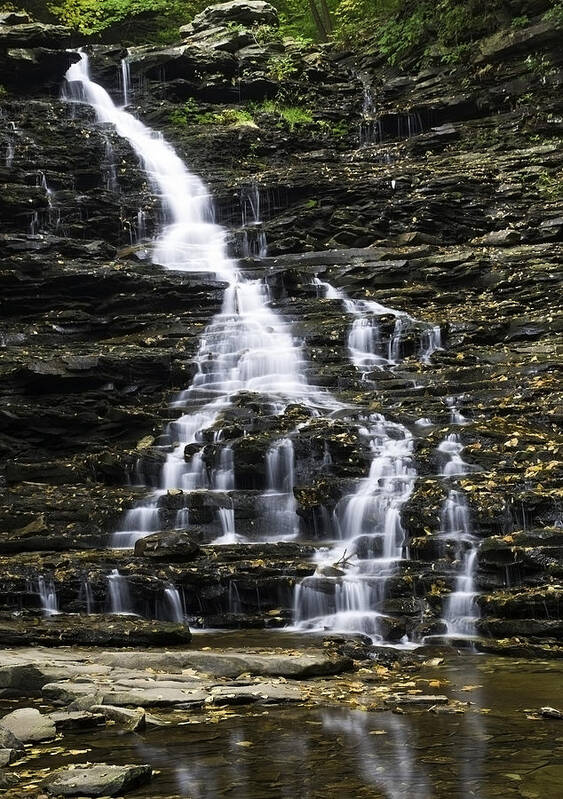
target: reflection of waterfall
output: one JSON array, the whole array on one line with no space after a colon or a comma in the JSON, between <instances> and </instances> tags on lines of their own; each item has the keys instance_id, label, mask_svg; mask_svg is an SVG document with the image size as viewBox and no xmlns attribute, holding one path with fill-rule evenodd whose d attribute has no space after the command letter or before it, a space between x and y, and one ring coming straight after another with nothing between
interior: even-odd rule
<instances>
[{"instance_id":1,"label":"reflection of waterfall","mask_svg":"<svg viewBox=\"0 0 563 799\"><path fill-rule=\"evenodd\" d=\"M360 481L355 492L341 499L335 513L342 543L334 548L312 577L305 578L297 588L295 596L295 622L300 629L327 629L359 631L381 639L386 617L375 608L385 599L388 579L396 573L398 561L406 554L406 536L400 518L401 507L411 494L416 473L412 464L413 437L402 425L386 422L381 416L373 416L362 432L370 447L372 458L368 477Z\"/></svg>"},{"instance_id":2,"label":"reflection of waterfall","mask_svg":"<svg viewBox=\"0 0 563 799\"><path fill-rule=\"evenodd\" d=\"M431 799L430 787L427 776L422 766L417 763L415 746L412 744L415 733L408 718L385 714L377 714L377 725L382 728L385 734L375 739L370 735L373 716L360 711L331 711L322 712L323 729L327 732L342 736L356 754L357 767L366 781L377 789L378 795L390 799Z\"/></svg>"}]
</instances>

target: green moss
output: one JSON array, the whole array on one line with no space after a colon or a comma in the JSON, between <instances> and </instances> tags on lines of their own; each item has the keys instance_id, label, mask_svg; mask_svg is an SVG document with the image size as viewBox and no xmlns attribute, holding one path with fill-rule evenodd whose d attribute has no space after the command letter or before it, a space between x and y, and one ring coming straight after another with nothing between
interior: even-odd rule
<instances>
[{"instance_id":1,"label":"green moss","mask_svg":"<svg viewBox=\"0 0 563 799\"><path fill-rule=\"evenodd\" d=\"M206 111L201 110L197 102L192 98L181 107L172 111L169 116L169 120L174 126L181 127L189 125L218 125L231 126L255 124L253 117L249 110L232 108L228 108L218 112Z\"/></svg>"},{"instance_id":2,"label":"green moss","mask_svg":"<svg viewBox=\"0 0 563 799\"><path fill-rule=\"evenodd\" d=\"M266 101L255 108L265 113L272 113L284 120L292 130L297 125L306 124L310 124L314 122L313 118L310 112L303 107L284 105L277 101Z\"/></svg>"}]
</instances>

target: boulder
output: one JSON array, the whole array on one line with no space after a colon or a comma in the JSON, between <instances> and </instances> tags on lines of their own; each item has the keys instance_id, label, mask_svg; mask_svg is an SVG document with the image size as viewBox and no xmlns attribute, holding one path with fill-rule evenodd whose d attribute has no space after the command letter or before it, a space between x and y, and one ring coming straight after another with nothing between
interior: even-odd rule
<instances>
[{"instance_id":1,"label":"boulder","mask_svg":"<svg viewBox=\"0 0 563 799\"><path fill-rule=\"evenodd\" d=\"M48 716L42 715L36 708L20 708L4 716L0 721L0 726L11 732L14 736L24 743L41 741L51 739L56 736L56 727L54 721Z\"/></svg>"},{"instance_id":2,"label":"boulder","mask_svg":"<svg viewBox=\"0 0 563 799\"><path fill-rule=\"evenodd\" d=\"M212 705L237 705L257 703L262 704L272 704L299 701L303 698L299 687L289 685L268 683L259 683L261 684L241 686L239 685L217 686L213 689L209 700Z\"/></svg>"},{"instance_id":3,"label":"boulder","mask_svg":"<svg viewBox=\"0 0 563 799\"><path fill-rule=\"evenodd\" d=\"M43 786L49 793L59 796L81 796L85 797L112 796L125 792L149 782L152 776L152 769L150 765L121 765L98 764L94 765L77 766L72 769L62 769L50 776L44 781Z\"/></svg>"},{"instance_id":4,"label":"boulder","mask_svg":"<svg viewBox=\"0 0 563 799\"><path fill-rule=\"evenodd\" d=\"M237 23L246 27L257 25L277 26L279 23L277 11L272 5L262 0L232 0L232 2L227 2L210 5L194 18L191 23L180 28L182 34L189 35L195 32L219 26L225 27L230 23Z\"/></svg>"},{"instance_id":5,"label":"boulder","mask_svg":"<svg viewBox=\"0 0 563 799\"><path fill-rule=\"evenodd\" d=\"M64 26L44 24L36 22L13 25L0 25L0 48L15 48L20 47L27 48L42 47L58 49L68 47L71 42L72 31Z\"/></svg>"},{"instance_id":6,"label":"boulder","mask_svg":"<svg viewBox=\"0 0 563 799\"><path fill-rule=\"evenodd\" d=\"M135 555L149 558L182 561L192 561L201 553L200 548L189 532L172 530L154 533L138 540L135 545Z\"/></svg>"},{"instance_id":7,"label":"boulder","mask_svg":"<svg viewBox=\"0 0 563 799\"><path fill-rule=\"evenodd\" d=\"M0 726L0 749L16 751L23 751L23 742L18 738L6 727Z\"/></svg>"}]
</instances>

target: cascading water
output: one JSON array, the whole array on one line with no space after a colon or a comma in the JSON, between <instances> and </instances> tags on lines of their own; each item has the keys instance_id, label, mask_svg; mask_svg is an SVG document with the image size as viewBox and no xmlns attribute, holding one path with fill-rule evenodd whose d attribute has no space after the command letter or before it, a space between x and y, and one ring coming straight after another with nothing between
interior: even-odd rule
<instances>
[{"instance_id":1,"label":"cascading water","mask_svg":"<svg viewBox=\"0 0 563 799\"><path fill-rule=\"evenodd\" d=\"M49 616L59 614L58 601L54 582L51 578L47 579L42 575L40 575L37 580L35 591L38 595L44 615Z\"/></svg>"},{"instance_id":2,"label":"cascading water","mask_svg":"<svg viewBox=\"0 0 563 799\"><path fill-rule=\"evenodd\" d=\"M299 518L296 512L298 506L293 493L294 483L294 453L293 442L288 438L284 438L273 445L266 454L267 489L260 499L260 513L259 524L263 527L264 533L259 535L262 540L269 540L274 535L276 540L289 540L296 537L299 531Z\"/></svg>"},{"instance_id":3,"label":"cascading water","mask_svg":"<svg viewBox=\"0 0 563 799\"><path fill-rule=\"evenodd\" d=\"M110 612L116 614L125 614L132 613L132 605L128 583L126 578L120 574L118 570L114 568L107 577L108 583L109 598L110 604Z\"/></svg>"},{"instance_id":4,"label":"cascading water","mask_svg":"<svg viewBox=\"0 0 563 799\"><path fill-rule=\"evenodd\" d=\"M376 368L387 368L398 364L401 360L401 344L408 328L417 322L406 313L401 312L371 300L352 300L344 291L314 276L313 283L317 288L317 293L327 299L338 300L342 302L347 313L354 317L347 341L351 361L359 370L372 370ZM440 326L429 326L421 331L420 338L419 357L424 363L428 363L433 353L442 348L441 331ZM393 330L386 345L384 344L378 319L384 316L396 317Z\"/></svg>"},{"instance_id":5,"label":"cascading water","mask_svg":"<svg viewBox=\"0 0 563 799\"><path fill-rule=\"evenodd\" d=\"M477 561L478 546L472 531L469 509L464 494L457 490L451 490L444 503L441 516L442 538L454 544L456 561L459 565L455 585L455 590L446 598L443 609L443 619L447 626L447 635L457 638L471 637L475 635L475 623L479 616L478 607L476 603L475 572Z\"/></svg>"},{"instance_id":6,"label":"cascading water","mask_svg":"<svg viewBox=\"0 0 563 799\"><path fill-rule=\"evenodd\" d=\"M463 475L475 470L476 467L467 464L461 457L464 447L456 433L451 433L438 445L438 451L448 459L443 467L441 474L446 477L450 477Z\"/></svg>"},{"instance_id":7,"label":"cascading water","mask_svg":"<svg viewBox=\"0 0 563 799\"><path fill-rule=\"evenodd\" d=\"M123 107L128 107L131 91L130 62L125 58L121 60L121 79L123 98Z\"/></svg>"},{"instance_id":8,"label":"cascading water","mask_svg":"<svg viewBox=\"0 0 563 799\"><path fill-rule=\"evenodd\" d=\"M332 549L328 557L321 562L314 576L304 579L297 589L295 596L295 622L299 629L326 629L362 632L377 639L381 637L381 626L385 616L375 609L385 599L387 580L396 573L398 563L405 553L406 538L400 517L401 508L412 491L416 474L412 460L413 437L403 426L391 423L377 415L370 418L362 433L370 448L372 458L368 477L359 482L356 491L340 500L335 512L337 526L343 541Z\"/></svg>"},{"instance_id":9,"label":"cascading water","mask_svg":"<svg viewBox=\"0 0 563 799\"><path fill-rule=\"evenodd\" d=\"M224 231L213 223L213 210L207 189L199 179L190 173L170 145L131 115L114 104L109 94L89 77L87 55L81 52L81 59L66 72L66 100L91 104L99 121L113 124L118 134L127 139L140 158L150 180L161 199L166 217L166 224L153 249L153 261L170 269L211 273L228 283L221 311L205 329L196 358L197 373L189 388L180 394L173 405L187 412L169 425L168 436L173 445L162 471L160 489L124 521L124 529L116 534L113 544L123 547L133 546L136 540L154 530L155 508L161 495L172 488L187 491L199 489L224 490L225 477L221 477L222 486L211 484L200 452L187 464L184 455L186 445L202 441L202 433L212 426L235 394L242 391L257 392L272 399L275 410L281 413L288 402L301 402L310 407L319 406L326 410L341 407L330 395L308 385L303 373L301 352L283 321L269 308L266 288L261 280L246 280L238 274L235 262L228 258ZM224 510L221 514L225 539L232 541L234 516Z\"/></svg>"},{"instance_id":10,"label":"cascading water","mask_svg":"<svg viewBox=\"0 0 563 799\"><path fill-rule=\"evenodd\" d=\"M164 591L165 609L165 614L168 619L174 622L180 623L184 621L185 613L181 597L177 588L172 585L168 585Z\"/></svg>"}]
</instances>

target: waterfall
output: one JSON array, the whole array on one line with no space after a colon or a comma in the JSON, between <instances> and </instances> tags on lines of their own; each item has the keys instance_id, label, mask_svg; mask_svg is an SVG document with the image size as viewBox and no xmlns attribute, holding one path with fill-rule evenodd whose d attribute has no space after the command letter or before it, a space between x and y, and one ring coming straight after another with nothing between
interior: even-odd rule
<instances>
[{"instance_id":1,"label":"waterfall","mask_svg":"<svg viewBox=\"0 0 563 799\"><path fill-rule=\"evenodd\" d=\"M85 576L81 583L78 599L83 601L86 607L86 612L88 616L93 612L94 604L94 597L91 585L87 577Z\"/></svg>"},{"instance_id":2,"label":"waterfall","mask_svg":"<svg viewBox=\"0 0 563 799\"><path fill-rule=\"evenodd\" d=\"M432 355L435 352L443 349L442 343L441 330L440 325L433 325L421 333L421 341L419 355L420 360L425 363L429 363Z\"/></svg>"},{"instance_id":3,"label":"waterfall","mask_svg":"<svg viewBox=\"0 0 563 799\"><path fill-rule=\"evenodd\" d=\"M177 588L171 584L165 588L164 596L166 607L166 615L169 620L180 623L184 621L185 614L181 597Z\"/></svg>"},{"instance_id":4,"label":"waterfall","mask_svg":"<svg viewBox=\"0 0 563 799\"><path fill-rule=\"evenodd\" d=\"M11 168L13 164L15 152L15 147L12 141L8 140L6 147L5 158L5 165L7 168Z\"/></svg>"},{"instance_id":5,"label":"waterfall","mask_svg":"<svg viewBox=\"0 0 563 799\"><path fill-rule=\"evenodd\" d=\"M401 343L408 326L416 324L416 320L407 314L396 310L371 300L353 300L342 290L315 276L313 280L318 296L342 302L347 313L354 317L347 343L351 361L360 370L369 370L397 365L401 359ZM436 325L429 325L422 330L420 337L419 357L422 362L428 363L433 353L442 348L441 329ZM393 330L386 347L383 342L378 317L391 315L396 318Z\"/></svg>"},{"instance_id":6,"label":"waterfall","mask_svg":"<svg viewBox=\"0 0 563 799\"><path fill-rule=\"evenodd\" d=\"M474 577L477 564L478 545L472 533L469 510L464 494L456 490L451 490L444 503L441 516L442 537L455 545L456 561L460 564L456 578L454 591L446 597L443 609L443 618L447 626L447 635L457 638L475 636L475 622L479 616L478 607L475 600L477 596Z\"/></svg>"},{"instance_id":7,"label":"waterfall","mask_svg":"<svg viewBox=\"0 0 563 799\"><path fill-rule=\"evenodd\" d=\"M130 64L127 58L121 60L120 68L121 66L121 79L123 98L123 107L127 107L129 104L129 100L131 92Z\"/></svg>"},{"instance_id":8,"label":"waterfall","mask_svg":"<svg viewBox=\"0 0 563 799\"><path fill-rule=\"evenodd\" d=\"M54 582L52 578L46 579L44 575L40 575L37 580L35 591L39 597L43 613L47 616L55 615L59 613L58 605L58 601Z\"/></svg>"},{"instance_id":9,"label":"waterfall","mask_svg":"<svg viewBox=\"0 0 563 799\"><path fill-rule=\"evenodd\" d=\"M464 448L457 434L453 433L447 436L438 446L438 451L448 459L441 472L442 476L449 477L463 475L475 470L475 468L463 461L461 454Z\"/></svg>"},{"instance_id":10,"label":"waterfall","mask_svg":"<svg viewBox=\"0 0 563 799\"><path fill-rule=\"evenodd\" d=\"M412 491L416 474L412 461L414 441L411 434L401 425L388 422L381 416L373 415L361 432L371 451L371 462L368 476L359 482L355 491L341 499L336 509L337 526L342 540L319 565L315 574L303 580L295 594L294 617L298 629L325 629L361 632L378 639L382 638L381 627L383 614L374 608L386 598L387 582L394 575L406 548L406 535L401 522L400 511Z\"/></svg>"},{"instance_id":11,"label":"waterfall","mask_svg":"<svg viewBox=\"0 0 563 799\"><path fill-rule=\"evenodd\" d=\"M126 578L120 574L118 570L114 568L107 577L110 603L110 612L116 614L128 614L133 612L129 588Z\"/></svg>"},{"instance_id":12,"label":"waterfall","mask_svg":"<svg viewBox=\"0 0 563 799\"><path fill-rule=\"evenodd\" d=\"M271 398L276 413L281 413L289 402L301 402L310 407L333 411L342 406L327 393L309 385L304 376L301 349L293 340L288 327L268 306L268 293L262 280L245 280L237 271L236 264L227 254L225 232L213 222L213 208L208 191L203 182L189 171L170 145L125 110L116 106L107 92L89 78L87 54L81 52L81 60L67 70L64 97L71 102L86 102L92 107L99 122L113 124L118 134L128 140L140 159L155 191L161 199L165 216L164 228L153 246L152 261L170 269L210 273L227 282L222 309L207 326L202 336L196 358L197 372L190 386L177 397L174 406L183 410L183 415L170 424L167 431L172 446L162 470L160 489L125 517L122 530L115 534L114 545L131 547L137 539L155 530L156 518L155 507L162 493L173 488L187 491L200 489L217 490L218 486L210 485L201 453L196 453L187 464L184 455L186 444L202 443L202 434L212 426L235 394L244 391L256 392ZM228 541L234 534L234 517L225 510L220 515ZM250 202L255 218L259 215L259 194ZM232 473L232 466L222 470Z\"/></svg>"},{"instance_id":13,"label":"waterfall","mask_svg":"<svg viewBox=\"0 0 563 799\"><path fill-rule=\"evenodd\" d=\"M288 438L284 438L273 445L266 454L266 465L267 483L266 490L260 498L260 515L259 522L264 532L260 534L260 540L290 540L296 537L299 531L299 518L296 512L298 506L293 493L294 483L294 453L293 442Z\"/></svg>"}]
</instances>

